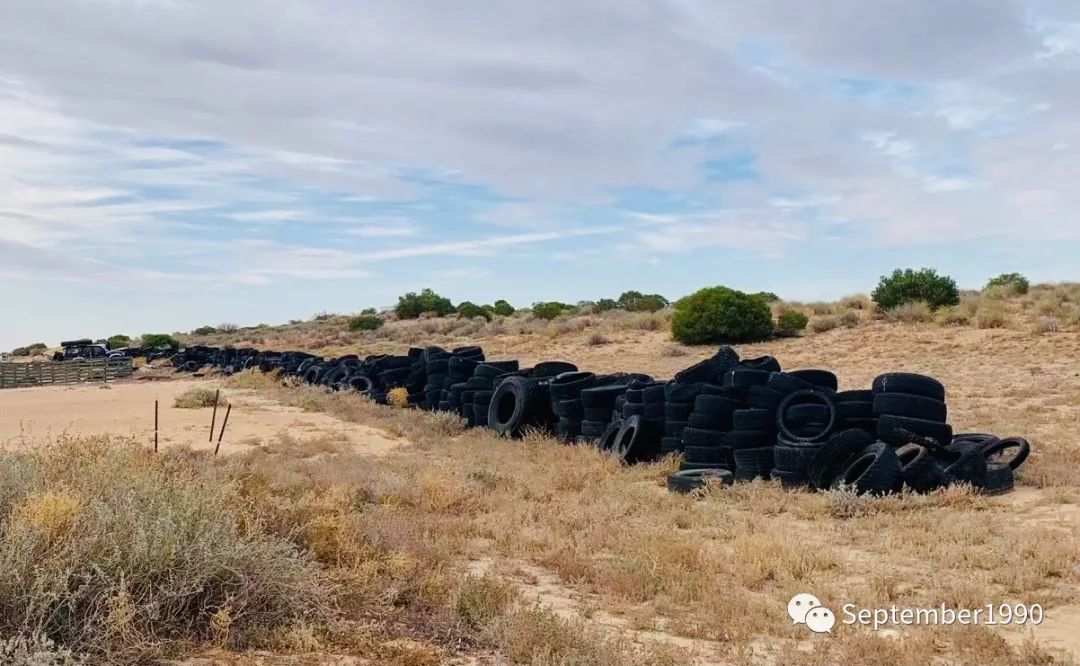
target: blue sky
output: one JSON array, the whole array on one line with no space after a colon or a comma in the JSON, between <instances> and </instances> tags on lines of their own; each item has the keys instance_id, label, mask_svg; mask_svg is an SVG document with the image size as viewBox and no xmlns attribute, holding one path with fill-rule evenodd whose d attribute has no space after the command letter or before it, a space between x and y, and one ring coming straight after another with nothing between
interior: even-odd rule
<instances>
[{"instance_id":1,"label":"blue sky","mask_svg":"<svg viewBox=\"0 0 1080 666\"><path fill-rule=\"evenodd\" d=\"M405 291L431 286L455 299L479 302L594 299L634 289L677 297L714 283L801 299L823 299L871 289L879 276L897 267L930 265L975 288L995 273L1018 270L1039 281L1080 280L1079 188L1080 15L1074 3L995 0L912 1L774 0L746 3L681 0L530 3L286 0L269 6L254 0L7 0L0 9L0 301L8 318L0 326L0 348L73 336L182 330L218 323L257 324L391 304Z\"/></svg>"}]
</instances>

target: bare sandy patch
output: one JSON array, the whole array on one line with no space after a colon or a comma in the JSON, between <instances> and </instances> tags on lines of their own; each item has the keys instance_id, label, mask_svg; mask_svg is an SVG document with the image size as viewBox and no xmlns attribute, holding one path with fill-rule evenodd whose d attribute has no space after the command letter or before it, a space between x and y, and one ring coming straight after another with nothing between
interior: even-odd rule
<instances>
[{"instance_id":1,"label":"bare sandy patch","mask_svg":"<svg viewBox=\"0 0 1080 666\"><path fill-rule=\"evenodd\" d=\"M221 382L213 380L179 380L153 383L138 382L16 389L0 391L0 445L31 446L64 435L94 436L105 435L129 438L149 446L153 445L155 399L159 404L159 445L163 448L182 446L198 450L214 449L225 415L225 408L219 409L213 443L209 437L213 408L183 409L174 407L176 397L195 387L219 388ZM384 455L404 443L403 439L361 424L347 423L329 414L305 412L302 408L282 405L250 390L226 388L222 392L233 406L221 448L223 455L247 451L256 446L264 446L278 452L290 450L303 456L349 449L373 455Z\"/></svg>"}]
</instances>

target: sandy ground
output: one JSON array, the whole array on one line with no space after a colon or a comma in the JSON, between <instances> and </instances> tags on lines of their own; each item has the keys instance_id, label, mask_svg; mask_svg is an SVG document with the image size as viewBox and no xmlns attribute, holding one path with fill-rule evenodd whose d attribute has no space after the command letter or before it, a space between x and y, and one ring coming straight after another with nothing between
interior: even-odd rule
<instances>
[{"instance_id":1,"label":"sandy ground","mask_svg":"<svg viewBox=\"0 0 1080 666\"><path fill-rule=\"evenodd\" d=\"M198 386L217 387L214 380L177 380L173 381L138 382L16 389L0 390L0 445L30 446L70 432L85 436L107 435L132 438L151 447L154 440L154 400L159 402L159 447L189 446L194 449L211 449L216 445L209 442L212 408L180 409L174 407L175 398L186 390ZM269 401L248 390L224 389L221 393L233 406L221 448L223 454L241 452L258 445L285 446L316 451L345 446L355 446L374 455L384 454L402 444L402 440L370 427L342 421L324 413L311 413ZM216 430L219 434L225 412L224 407L218 411Z\"/></svg>"}]
</instances>

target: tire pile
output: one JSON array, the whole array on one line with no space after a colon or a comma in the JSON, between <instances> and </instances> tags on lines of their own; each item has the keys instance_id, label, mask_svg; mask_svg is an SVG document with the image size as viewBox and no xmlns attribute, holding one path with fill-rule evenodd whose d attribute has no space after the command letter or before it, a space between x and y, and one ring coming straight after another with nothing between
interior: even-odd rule
<instances>
[{"instance_id":1,"label":"tire pile","mask_svg":"<svg viewBox=\"0 0 1080 666\"><path fill-rule=\"evenodd\" d=\"M773 479L791 488L847 489L857 493L879 495L907 489L922 493L962 481L993 495L1012 490L1015 472L1030 455L1030 443L1019 437L1000 438L984 433L954 434L949 423L944 386L932 377L906 373L887 373L875 379L870 389L839 391L836 375L824 369L784 371L773 356L742 360L730 346L662 382L642 373L594 374L562 361L548 361L523 369L517 360L487 360L481 347L469 346L448 350L437 347L411 348L406 356L344 356L329 360L300 352L263 352L253 349L188 348L171 359L178 371L194 371L210 365L227 374L255 368L333 390L353 391L385 405L391 390L404 388L410 407L458 414L472 427L487 427L507 437L520 437L530 429L552 433L564 442L594 445L628 463L649 462L669 454L682 453L680 469L668 477L668 489L683 493L710 483Z\"/></svg>"}]
</instances>

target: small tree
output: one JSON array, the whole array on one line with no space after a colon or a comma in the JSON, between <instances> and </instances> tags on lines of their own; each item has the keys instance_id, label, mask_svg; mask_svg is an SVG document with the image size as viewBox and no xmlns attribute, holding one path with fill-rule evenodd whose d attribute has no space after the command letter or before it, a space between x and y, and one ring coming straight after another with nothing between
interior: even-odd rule
<instances>
[{"instance_id":1,"label":"small tree","mask_svg":"<svg viewBox=\"0 0 1080 666\"><path fill-rule=\"evenodd\" d=\"M776 302L780 300L779 296L772 292L763 291L752 294L763 299L767 303L771 303Z\"/></svg>"},{"instance_id":2,"label":"small tree","mask_svg":"<svg viewBox=\"0 0 1080 666\"><path fill-rule=\"evenodd\" d=\"M613 299L607 298L601 298L595 303L594 310L596 313L614 310L619 308L619 303Z\"/></svg>"},{"instance_id":3,"label":"small tree","mask_svg":"<svg viewBox=\"0 0 1080 666\"><path fill-rule=\"evenodd\" d=\"M362 309L360 314L363 315L374 315L378 314L376 308L365 308L363 309Z\"/></svg>"},{"instance_id":4,"label":"small tree","mask_svg":"<svg viewBox=\"0 0 1080 666\"><path fill-rule=\"evenodd\" d=\"M924 301L934 310L939 308L958 304L960 299L956 282L950 277L938 274L934 269L926 268L916 271L911 269L895 270L891 276L883 276L871 296L873 301L883 310L890 310L906 303L917 301Z\"/></svg>"},{"instance_id":5,"label":"small tree","mask_svg":"<svg viewBox=\"0 0 1080 666\"><path fill-rule=\"evenodd\" d=\"M130 346L132 341L128 336L121 334L110 336L106 341L106 345L109 350L113 350Z\"/></svg>"},{"instance_id":6,"label":"small tree","mask_svg":"<svg viewBox=\"0 0 1080 666\"><path fill-rule=\"evenodd\" d=\"M218 329L212 326L202 326L192 331L192 335L199 336L203 336L212 335L218 332Z\"/></svg>"},{"instance_id":7,"label":"small tree","mask_svg":"<svg viewBox=\"0 0 1080 666\"><path fill-rule=\"evenodd\" d=\"M618 307L631 312L654 312L669 306L669 300L658 294L643 294L637 291L627 291L620 295L617 301Z\"/></svg>"},{"instance_id":8,"label":"small tree","mask_svg":"<svg viewBox=\"0 0 1080 666\"><path fill-rule=\"evenodd\" d=\"M471 319L475 317L482 317L489 322L491 319L491 314L482 307L471 302L466 301L461 303L457 306L457 312L462 319Z\"/></svg>"},{"instance_id":9,"label":"small tree","mask_svg":"<svg viewBox=\"0 0 1080 666\"><path fill-rule=\"evenodd\" d=\"M1012 273L1005 273L993 278L988 281L987 288L1000 287L1006 288L1018 295L1024 295L1028 293L1030 288L1030 282L1021 274L1014 272Z\"/></svg>"},{"instance_id":10,"label":"small tree","mask_svg":"<svg viewBox=\"0 0 1080 666\"><path fill-rule=\"evenodd\" d=\"M141 338L143 347L150 348L154 348L167 347L171 349L179 349L180 343L170 335L166 334L144 334Z\"/></svg>"},{"instance_id":11,"label":"small tree","mask_svg":"<svg viewBox=\"0 0 1080 666\"><path fill-rule=\"evenodd\" d=\"M399 298L395 311L400 319L414 319L419 318L421 314L428 312L434 312L440 316L445 316L455 311L451 300L438 294L429 288L425 288L418 294L414 292L409 292Z\"/></svg>"},{"instance_id":12,"label":"small tree","mask_svg":"<svg viewBox=\"0 0 1080 666\"><path fill-rule=\"evenodd\" d=\"M559 302L538 302L533 304L532 308L532 312L535 317L546 320L552 320L563 312L572 309L572 306Z\"/></svg>"},{"instance_id":13,"label":"small tree","mask_svg":"<svg viewBox=\"0 0 1080 666\"><path fill-rule=\"evenodd\" d=\"M772 314L763 299L724 287L719 286L700 290L676 302L672 323L672 334L676 340L685 344L706 344L759 341L770 336L773 330Z\"/></svg>"},{"instance_id":14,"label":"small tree","mask_svg":"<svg viewBox=\"0 0 1080 666\"><path fill-rule=\"evenodd\" d=\"M348 325L351 331L371 331L379 329L384 323L382 319L376 314L362 314L349 320Z\"/></svg>"},{"instance_id":15,"label":"small tree","mask_svg":"<svg viewBox=\"0 0 1080 666\"><path fill-rule=\"evenodd\" d=\"M782 311L778 317L776 329L778 334L786 336L794 336L805 330L808 324L809 320L808 316L799 310L789 309ZM761 295L754 295L759 298Z\"/></svg>"},{"instance_id":16,"label":"small tree","mask_svg":"<svg viewBox=\"0 0 1080 666\"><path fill-rule=\"evenodd\" d=\"M501 299L494 301L493 308L494 314L502 316L509 316L515 313L515 309L508 301Z\"/></svg>"}]
</instances>

